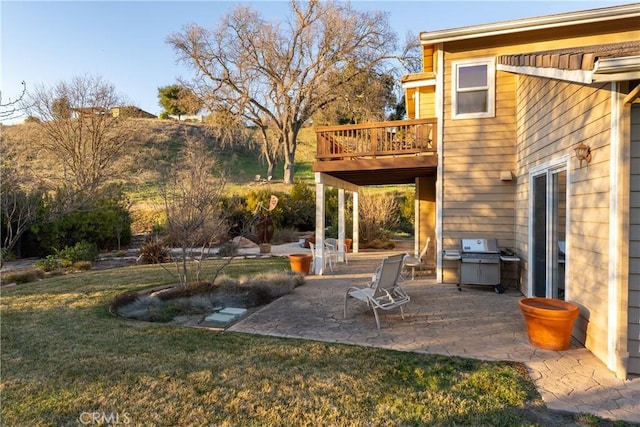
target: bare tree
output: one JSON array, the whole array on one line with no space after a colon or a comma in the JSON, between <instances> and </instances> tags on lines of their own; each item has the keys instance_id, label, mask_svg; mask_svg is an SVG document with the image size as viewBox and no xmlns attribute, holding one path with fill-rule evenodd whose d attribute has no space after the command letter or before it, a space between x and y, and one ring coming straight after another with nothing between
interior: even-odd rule
<instances>
[{"instance_id":1,"label":"bare tree","mask_svg":"<svg viewBox=\"0 0 640 427\"><path fill-rule=\"evenodd\" d=\"M70 82L61 82L50 88L41 87L29 94L26 108L29 115L38 119L36 123L40 131L40 137L36 143L46 156L54 160L59 169L51 176L62 194L87 196L95 193L98 188L117 176L118 172L124 169L118 165L117 161L123 153L128 141L129 132L123 117L113 117L111 108L123 105L124 101L116 92L115 88L98 77L74 77Z\"/></svg>"},{"instance_id":2,"label":"bare tree","mask_svg":"<svg viewBox=\"0 0 640 427\"><path fill-rule=\"evenodd\" d=\"M22 87L21 93L13 100L9 98L7 101L3 101L2 97L2 93L0 90L0 120L7 120L14 119L20 116L21 111L25 108L21 105L26 92L26 84L23 80L21 83Z\"/></svg>"},{"instance_id":3,"label":"bare tree","mask_svg":"<svg viewBox=\"0 0 640 427\"><path fill-rule=\"evenodd\" d=\"M180 247L181 255L176 261L177 275L180 284L186 288L193 280L200 281L200 267L203 256L217 239L227 231L225 212L222 211L220 202L226 183L226 175L219 171L215 161L207 151L202 140L186 136L185 145L178 160L170 164L163 172L162 186L161 190L163 207L166 216L168 240ZM189 266L193 260L197 267L193 278ZM197 254L193 248L199 248Z\"/></svg>"},{"instance_id":4,"label":"bare tree","mask_svg":"<svg viewBox=\"0 0 640 427\"><path fill-rule=\"evenodd\" d=\"M308 2L291 1L291 14L284 22L276 21L267 22L255 11L242 5L222 19L217 28L211 30L195 25L187 26L183 32L171 35L168 40L181 59L195 69L195 77L190 86L200 97L211 111L225 110L262 129L274 131L273 139L267 133L264 141L273 145L262 152L272 165L272 152L281 152L284 159L284 182L292 185L294 178L294 166L298 132L315 113L338 98L353 79L365 70L384 69L390 65L386 61L396 49L396 34L390 29L387 13L354 10L349 3L313 0ZM336 70L343 70L340 79L333 79Z\"/></svg>"},{"instance_id":5,"label":"bare tree","mask_svg":"<svg viewBox=\"0 0 640 427\"><path fill-rule=\"evenodd\" d=\"M22 144L15 144L15 141L9 141L5 133L1 136L0 151L0 192L0 211L2 226L0 233L2 237L1 245L3 258L5 254L13 250L26 230L36 221L40 209L43 205L44 196L46 192L42 182L36 178L34 171L37 167L31 163L30 155Z\"/></svg>"}]
</instances>

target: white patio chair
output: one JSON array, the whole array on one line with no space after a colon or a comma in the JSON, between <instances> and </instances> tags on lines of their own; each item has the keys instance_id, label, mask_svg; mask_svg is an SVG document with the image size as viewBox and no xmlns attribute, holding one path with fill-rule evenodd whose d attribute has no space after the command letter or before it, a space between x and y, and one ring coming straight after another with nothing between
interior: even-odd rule
<instances>
[{"instance_id":1,"label":"white patio chair","mask_svg":"<svg viewBox=\"0 0 640 427\"><path fill-rule=\"evenodd\" d=\"M333 271L333 267L338 263L338 254L335 245L329 242L330 239L325 239L324 242L324 249L325 253L324 254L328 260L330 269Z\"/></svg>"},{"instance_id":2,"label":"white patio chair","mask_svg":"<svg viewBox=\"0 0 640 427\"><path fill-rule=\"evenodd\" d=\"M411 256L407 256L405 260L402 272L402 278L405 279L408 277L408 269L411 269L411 280L415 280L415 269L423 270L434 269L434 266L426 261L426 257L428 250L430 246L431 238L429 237L426 241L425 245L418 257Z\"/></svg>"},{"instance_id":3,"label":"white patio chair","mask_svg":"<svg viewBox=\"0 0 640 427\"><path fill-rule=\"evenodd\" d=\"M312 257L313 259L311 264L311 268L314 272L315 274L316 247L315 243L309 242L309 246L311 250ZM333 271L332 264L331 266L330 260L326 253L325 253L323 258L324 264L324 266L325 270L328 265L330 269L332 271Z\"/></svg>"},{"instance_id":4,"label":"white patio chair","mask_svg":"<svg viewBox=\"0 0 640 427\"><path fill-rule=\"evenodd\" d=\"M380 323L377 309L388 311L399 307L402 319L404 319L403 305L410 301L410 297L402 287L397 284L406 254L402 254L388 257L382 260L381 264L375 271L372 281L368 286L363 288L355 287L348 288L345 295L344 306L344 316L346 319L347 313L347 305L349 298L354 298L367 303L373 310L376 322L377 328L380 329Z\"/></svg>"},{"instance_id":5,"label":"white patio chair","mask_svg":"<svg viewBox=\"0 0 640 427\"><path fill-rule=\"evenodd\" d=\"M340 248L338 239L332 238L326 238L325 241L326 245L329 245L330 249L335 255L335 259L336 263L340 261L344 261L348 265L347 254L347 246L344 242Z\"/></svg>"}]
</instances>

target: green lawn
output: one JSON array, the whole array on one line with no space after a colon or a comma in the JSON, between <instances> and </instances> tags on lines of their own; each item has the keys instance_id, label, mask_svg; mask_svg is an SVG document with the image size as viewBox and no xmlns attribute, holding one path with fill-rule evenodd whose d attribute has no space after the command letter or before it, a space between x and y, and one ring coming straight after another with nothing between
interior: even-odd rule
<instances>
[{"instance_id":1,"label":"green lawn","mask_svg":"<svg viewBox=\"0 0 640 427\"><path fill-rule=\"evenodd\" d=\"M505 425L548 425L548 420L570 420L581 425L600 423L595 417L552 416L540 404L539 397L523 366L516 364L483 362L467 359L412 354L362 347L266 337L130 321L114 317L108 312L108 304L118 293L170 283L171 279L157 266L140 266L51 277L40 282L2 290L1 309L1 368L2 426L113 424L178 426L297 425ZM235 260L228 270L229 275L289 267L285 259L273 258L269 260Z\"/></svg>"}]
</instances>

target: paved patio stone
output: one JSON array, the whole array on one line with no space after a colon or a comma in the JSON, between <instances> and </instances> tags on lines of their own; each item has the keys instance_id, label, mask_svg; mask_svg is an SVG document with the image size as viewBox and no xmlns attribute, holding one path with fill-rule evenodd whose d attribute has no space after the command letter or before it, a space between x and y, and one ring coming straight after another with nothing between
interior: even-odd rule
<instances>
[{"instance_id":1,"label":"paved patio stone","mask_svg":"<svg viewBox=\"0 0 640 427\"><path fill-rule=\"evenodd\" d=\"M323 276L308 276L305 284L233 325L231 331L376 347L411 352L467 357L484 360L507 360L525 363L548 409L575 412L588 412L605 418L640 423L640 377L625 381L620 380L586 349L573 342L570 349L562 352L539 349L529 343L522 317L517 304L523 294L509 287L504 294L496 294L491 287L463 286L461 291L453 284L436 284L434 278L421 276L403 283L412 300L405 308L405 320L396 312L381 312L381 329L377 331L373 313L364 303L351 299L347 308L347 317L343 318L344 296L348 287L355 285L365 286L379 262L387 253L371 253L349 254L349 265L339 264L335 271Z\"/></svg>"}]
</instances>

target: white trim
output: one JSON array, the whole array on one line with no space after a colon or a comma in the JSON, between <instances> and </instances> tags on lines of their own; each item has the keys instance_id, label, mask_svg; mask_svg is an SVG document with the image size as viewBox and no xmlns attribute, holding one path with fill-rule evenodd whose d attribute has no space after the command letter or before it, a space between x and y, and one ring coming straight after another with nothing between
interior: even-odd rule
<instances>
[{"instance_id":1,"label":"white trim","mask_svg":"<svg viewBox=\"0 0 640 427\"><path fill-rule=\"evenodd\" d=\"M315 184L323 184L338 188L341 188L353 192L359 191L359 186L324 173L317 172L315 175Z\"/></svg>"},{"instance_id":2,"label":"white trim","mask_svg":"<svg viewBox=\"0 0 640 427\"><path fill-rule=\"evenodd\" d=\"M634 56L603 58L598 59L594 65L594 73L605 74L639 71L640 65L640 55L636 55Z\"/></svg>"},{"instance_id":3,"label":"white trim","mask_svg":"<svg viewBox=\"0 0 640 427\"><path fill-rule=\"evenodd\" d=\"M324 246L325 210L325 184L322 183L321 175L324 175L316 171L315 175L316 189L316 217L315 240L316 244L315 257L313 261L313 270L315 274L322 275L324 274Z\"/></svg>"},{"instance_id":4,"label":"white trim","mask_svg":"<svg viewBox=\"0 0 640 427\"><path fill-rule=\"evenodd\" d=\"M591 84L593 81L593 72L582 70L563 70L555 68L546 68L526 66L515 66L499 64L496 67L497 70L519 74L562 80L586 84Z\"/></svg>"},{"instance_id":5,"label":"white trim","mask_svg":"<svg viewBox=\"0 0 640 427\"><path fill-rule=\"evenodd\" d=\"M431 44L499 35L511 34L521 32L539 30L614 20L627 18L640 17L640 4L633 4L550 15L529 18L481 25L456 28L430 32L421 32L418 39L424 44Z\"/></svg>"},{"instance_id":6,"label":"white trim","mask_svg":"<svg viewBox=\"0 0 640 427\"><path fill-rule=\"evenodd\" d=\"M546 163L535 166L529 169L528 210L528 246L527 261L528 265L527 278L527 296L533 296L533 268L534 270L533 249L534 245L533 238L534 182L534 178L543 175L547 175L547 188L545 189L547 200L546 206L547 226L548 228L550 214L552 207L548 200L549 188L552 184L552 179L549 179L553 172L566 171L566 188L565 199L566 207L565 234L566 254L571 254L571 235L569 232L571 223L570 188L571 184L570 167L570 155L565 154L555 159ZM570 257L565 255L565 300L570 300L570 284L566 279L569 269ZM547 278L547 283L545 292L547 297L551 297L550 293L549 279L551 276L549 271L552 267L552 260L546 259L547 270L545 274ZM549 234L545 230L548 248L551 244ZM547 258L552 257L552 252L547 251Z\"/></svg>"},{"instance_id":7,"label":"white trim","mask_svg":"<svg viewBox=\"0 0 640 427\"><path fill-rule=\"evenodd\" d=\"M419 120L420 116L420 94L419 90L415 90L414 93L414 118Z\"/></svg>"},{"instance_id":8,"label":"white trim","mask_svg":"<svg viewBox=\"0 0 640 427\"><path fill-rule=\"evenodd\" d=\"M495 57L485 57L456 61L452 61L451 70L452 79L451 96L452 111L451 118L454 120L460 119L481 118L491 118L495 117L496 76L495 73ZM482 112L466 113L457 114L458 107L457 96L459 92L466 92L458 89L458 69L463 67L480 66L478 65L487 66L487 85L483 87L479 86L473 89L474 91L483 90L487 90L487 111Z\"/></svg>"},{"instance_id":9,"label":"white trim","mask_svg":"<svg viewBox=\"0 0 640 427\"><path fill-rule=\"evenodd\" d=\"M443 277L443 265L442 261L443 239L443 184L444 130L444 52L442 44L436 45L437 57L437 70L435 91L437 127L437 141L438 145L437 149L438 163L436 171L436 210L435 214L436 254L436 283L442 283Z\"/></svg>"},{"instance_id":10,"label":"white trim","mask_svg":"<svg viewBox=\"0 0 640 427\"><path fill-rule=\"evenodd\" d=\"M515 66L499 64L496 67L497 70L519 74L567 81L585 84L591 84L595 82L607 82L640 79L640 71L634 70L622 70L618 72L608 71L566 70L555 68L549 68L525 66Z\"/></svg>"},{"instance_id":11,"label":"white trim","mask_svg":"<svg viewBox=\"0 0 640 427\"><path fill-rule=\"evenodd\" d=\"M359 193L360 192L356 191L352 193L353 210L352 225L352 253L359 253Z\"/></svg>"},{"instance_id":12,"label":"white trim","mask_svg":"<svg viewBox=\"0 0 640 427\"><path fill-rule=\"evenodd\" d=\"M599 74L593 73L593 82L617 82L631 80L640 79L640 71L631 71L629 72L616 73L606 74Z\"/></svg>"},{"instance_id":13,"label":"white trim","mask_svg":"<svg viewBox=\"0 0 640 427\"><path fill-rule=\"evenodd\" d=\"M426 79L422 80L418 80L405 83L402 83L402 89L417 88L429 86L435 86L436 84L436 79Z\"/></svg>"},{"instance_id":14,"label":"white trim","mask_svg":"<svg viewBox=\"0 0 640 427\"><path fill-rule=\"evenodd\" d=\"M338 246L336 249L339 259L339 261L344 262L346 261L345 244L345 239L346 235L345 228L345 190L339 187L338 192Z\"/></svg>"},{"instance_id":15,"label":"white trim","mask_svg":"<svg viewBox=\"0 0 640 427\"><path fill-rule=\"evenodd\" d=\"M619 247L621 243L619 224L622 220L619 202L619 191L622 190L618 176L620 165L619 154L621 150L620 131L620 118L621 106L618 92L619 88L618 83L612 81L611 90L610 115L611 119L610 132L610 166L609 175L610 179L609 198L609 239L608 252L609 256L608 265L608 309L607 342L607 367L611 370L616 371L616 352L618 337L618 328L619 324L618 307L620 300L619 290L620 286L620 274L618 261Z\"/></svg>"}]
</instances>

